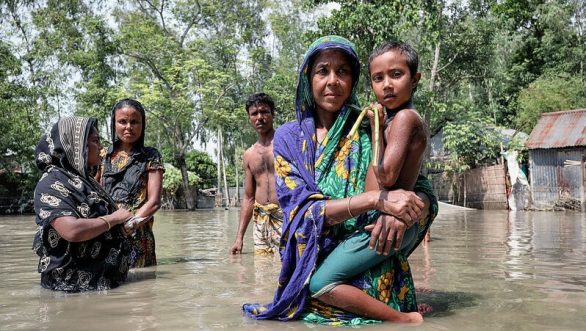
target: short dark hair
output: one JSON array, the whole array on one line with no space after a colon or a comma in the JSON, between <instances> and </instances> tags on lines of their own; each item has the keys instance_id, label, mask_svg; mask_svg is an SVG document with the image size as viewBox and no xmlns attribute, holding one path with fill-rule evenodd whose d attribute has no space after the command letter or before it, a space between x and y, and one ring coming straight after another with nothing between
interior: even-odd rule
<instances>
[{"instance_id":1,"label":"short dark hair","mask_svg":"<svg viewBox=\"0 0 586 331\"><path fill-rule=\"evenodd\" d=\"M268 94L264 93L260 93L252 94L248 99L246 102L246 109L247 113L249 113L250 107L260 104L264 104L268 106L269 106L272 115L274 115L275 107L274 101L273 100Z\"/></svg>"},{"instance_id":2,"label":"short dark hair","mask_svg":"<svg viewBox=\"0 0 586 331\"><path fill-rule=\"evenodd\" d=\"M403 55L405 56L406 60L411 76L414 76L418 71L418 55L415 49L410 45L406 43L398 41L391 41L383 44L376 48L370 55L368 60L369 72L370 74L370 66L372 61L377 57L387 52L395 50L399 51Z\"/></svg>"}]
</instances>

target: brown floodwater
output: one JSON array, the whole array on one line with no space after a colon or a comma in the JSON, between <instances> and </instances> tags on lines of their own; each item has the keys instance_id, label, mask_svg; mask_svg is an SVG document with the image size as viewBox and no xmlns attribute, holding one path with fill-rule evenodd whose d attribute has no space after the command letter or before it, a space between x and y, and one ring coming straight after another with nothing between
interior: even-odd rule
<instances>
[{"instance_id":1,"label":"brown floodwater","mask_svg":"<svg viewBox=\"0 0 586 331\"><path fill-rule=\"evenodd\" d=\"M35 226L33 216L0 216L0 330L180 330L333 330L333 327L310 325L299 322L254 321L241 315L241 305L246 302L269 302L272 298L280 266L277 258L255 257L252 253L251 229L247 232L243 256L230 256L227 251L234 238L238 220L238 209L188 212L158 212L154 227L159 266L131 272L130 281L117 289L95 293L68 294L41 289L36 268L38 260L31 248ZM434 312L425 316L424 324L415 328L387 323L361 328L368 330L585 330L586 323L586 214L565 212L464 211L443 209L432 227L432 241L426 246L420 246L410 259L419 293L418 302L432 305Z\"/></svg>"}]
</instances>

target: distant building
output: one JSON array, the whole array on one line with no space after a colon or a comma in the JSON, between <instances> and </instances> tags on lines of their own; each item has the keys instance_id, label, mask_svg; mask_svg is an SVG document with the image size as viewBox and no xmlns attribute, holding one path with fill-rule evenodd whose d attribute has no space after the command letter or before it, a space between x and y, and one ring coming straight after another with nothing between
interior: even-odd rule
<instances>
[{"instance_id":1,"label":"distant building","mask_svg":"<svg viewBox=\"0 0 586 331\"><path fill-rule=\"evenodd\" d=\"M511 176L510 169L512 165L504 161L505 154L502 158L487 160L486 164L461 172L435 171L431 169L428 175L432 182L435 193L440 201L461 206L482 209L507 209L520 210L529 206L529 194L525 179L525 187L520 187L516 177L508 180L507 176ZM430 156L431 162L443 163L449 160L449 153L445 150L443 142L444 138L443 128L430 139L431 152ZM523 143L528 137L527 133L501 127L492 127L488 127L495 131L505 152L510 142L515 139ZM516 169L520 169L514 156ZM511 200L511 195L515 195L515 200ZM517 172L517 177L521 176Z\"/></svg>"},{"instance_id":2,"label":"distant building","mask_svg":"<svg viewBox=\"0 0 586 331\"><path fill-rule=\"evenodd\" d=\"M525 144L529 150L529 168L532 199L535 208L551 208L560 201L572 201L581 206L583 211L585 207L585 189L584 162L586 158L586 108L567 111L541 114L540 118Z\"/></svg>"}]
</instances>

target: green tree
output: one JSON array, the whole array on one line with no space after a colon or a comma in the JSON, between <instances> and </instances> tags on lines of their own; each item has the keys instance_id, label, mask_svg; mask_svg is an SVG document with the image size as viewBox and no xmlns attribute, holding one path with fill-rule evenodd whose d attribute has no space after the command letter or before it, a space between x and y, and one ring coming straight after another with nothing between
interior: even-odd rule
<instances>
[{"instance_id":1,"label":"green tree","mask_svg":"<svg viewBox=\"0 0 586 331\"><path fill-rule=\"evenodd\" d=\"M181 171L177 168L171 165L167 164L165 171L165 174L163 178L162 189L163 187L162 198L162 204L163 208L170 209L174 209L176 205L180 203L178 196L181 192L183 196L185 191L182 191L183 181ZM188 187L196 187L200 184L200 179L194 172L188 171Z\"/></svg>"},{"instance_id":2,"label":"green tree","mask_svg":"<svg viewBox=\"0 0 586 331\"><path fill-rule=\"evenodd\" d=\"M500 151L500 143L502 139L495 127L491 125L492 119L478 115L460 119L462 120L447 123L444 127L444 146L449 155L449 162L447 162L445 170L458 172L473 167L483 164L489 164L493 162L498 158Z\"/></svg>"},{"instance_id":3,"label":"green tree","mask_svg":"<svg viewBox=\"0 0 586 331\"><path fill-rule=\"evenodd\" d=\"M15 187L20 198L28 199L32 194L38 176L33 165L34 155L34 147L38 141L40 132L39 119L36 113L32 96L28 87L23 85L12 78L20 76L21 61L12 55L7 44L0 40L0 115L0 126L2 130L0 137L0 172L2 179L0 183L0 195L5 197L5 192L12 192Z\"/></svg>"},{"instance_id":4,"label":"green tree","mask_svg":"<svg viewBox=\"0 0 586 331\"><path fill-rule=\"evenodd\" d=\"M521 104L517 103L520 93L536 80L542 80L541 76L554 77L565 73L583 80L584 74L585 47L583 34L584 28L584 0L564 0L546 1L542 0L528 1L511 1L507 0L494 5L493 10L500 18L508 34L515 42L511 44L511 61L506 67L506 79L504 83L503 95L508 97L501 99L504 111L509 119L519 124L523 123L523 129L530 132L532 127L526 125L533 122L527 118L527 109L520 108Z\"/></svg>"},{"instance_id":5,"label":"green tree","mask_svg":"<svg viewBox=\"0 0 586 331\"><path fill-rule=\"evenodd\" d=\"M271 7L273 10L269 16L270 28L275 38L271 51L273 58L270 77L265 81L264 90L267 93L274 99L277 112L275 118L275 124L278 125L294 119L295 115L294 108L294 102L296 90L297 72L302 60L305 49L304 40L304 31L308 24L302 20L303 13L302 12L301 1L292 0L287 7L287 2L277 1L273 2Z\"/></svg>"},{"instance_id":6,"label":"green tree","mask_svg":"<svg viewBox=\"0 0 586 331\"><path fill-rule=\"evenodd\" d=\"M80 0L69 0L65 1L49 0L44 6L33 11L32 16L35 27L40 33L37 44L39 49L44 51L45 55L54 58L63 69L63 80L74 101L75 113L79 115L90 116L103 120L109 117L109 105L113 104L112 88L114 84L115 74L113 67L112 59L116 54L116 46L112 38L114 32L108 28L104 19L96 14L94 8ZM79 78L73 79L78 74Z\"/></svg>"},{"instance_id":7,"label":"green tree","mask_svg":"<svg viewBox=\"0 0 586 331\"><path fill-rule=\"evenodd\" d=\"M214 187L216 184L216 179L217 165L211 158L207 153L196 150L192 150L186 154L186 161L188 170L196 174L200 179L199 186L204 189Z\"/></svg>"},{"instance_id":8,"label":"green tree","mask_svg":"<svg viewBox=\"0 0 586 331\"><path fill-rule=\"evenodd\" d=\"M122 89L140 98L149 109L156 122L155 128L162 130L155 134L165 139L173 151L174 163L178 165L183 175L183 183L187 188L187 168L185 157L192 147L192 141L198 136L204 139L217 132L226 132L226 146L234 146L244 121L234 110L240 102L246 86L239 70L238 56L245 48L254 51L254 41L261 39L255 32L260 20L256 2L232 1L228 3L220 3L213 1L184 1L172 3L160 1L136 1L134 10L120 9L117 15L120 27L118 42L121 50L129 64L128 78ZM195 208L193 197L188 197L188 208Z\"/></svg>"},{"instance_id":9,"label":"green tree","mask_svg":"<svg viewBox=\"0 0 586 331\"><path fill-rule=\"evenodd\" d=\"M536 124L541 114L543 113L568 110L586 107L586 91L584 88L584 80L580 79L579 77L563 73L555 75L545 75L532 82L528 87L520 92L518 99L519 112L516 121L517 128L529 134Z\"/></svg>"}]
</instances>

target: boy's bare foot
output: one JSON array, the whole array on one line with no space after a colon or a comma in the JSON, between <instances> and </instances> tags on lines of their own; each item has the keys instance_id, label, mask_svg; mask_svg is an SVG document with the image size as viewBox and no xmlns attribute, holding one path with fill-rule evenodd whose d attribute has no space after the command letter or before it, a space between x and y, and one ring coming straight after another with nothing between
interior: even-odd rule
<instances>
[{"instance_id":1,"label":"boy's bare foot","mask_svg":"<svg viewBox=\"0 0 586 331\"><path fill-rule=\"evenodd\" d=\"M418 325L422 323L423 323L423 316L418 312L409 312L411 313L406 313L407 317L407 319L406 323Z\"/></svg>"}]
</instances>

